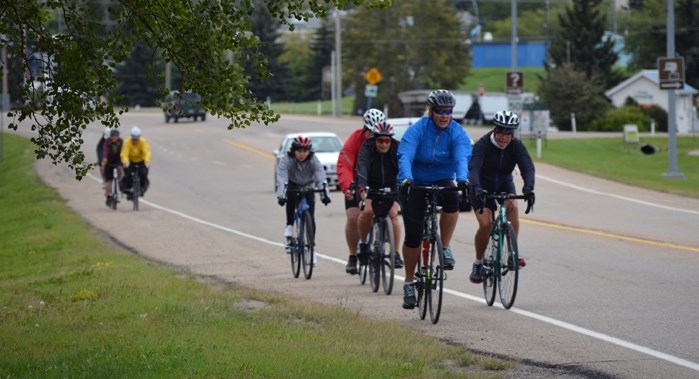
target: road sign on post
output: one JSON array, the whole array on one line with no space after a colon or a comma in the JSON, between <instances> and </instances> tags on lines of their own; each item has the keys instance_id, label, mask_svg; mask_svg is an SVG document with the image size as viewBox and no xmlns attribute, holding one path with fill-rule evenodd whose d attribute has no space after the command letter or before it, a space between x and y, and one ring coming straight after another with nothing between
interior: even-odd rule
<instances>
[{"instance_id":1,"label":"road sign on post","mask_svg":"<svg viewBox=\"0 0 699 379\"><path fill-rule=\"evenodd\" d=\"M366 72L364 76L367 81L370 85L375 85L382 80L382 76L380 72L374 67L373 67Z\"/></svg>"},{"instance_id":2,"label":"road sign on post","mask_svg":"<svg viewBox=\"0 0 699 379\"><path fill-rule=\"evenodd\" d=\"M680 57L676 57L672 58L668 57L660 57L658 60L659 85L660 89L671 89L676 90L684 88L684 83L685 79L684 74L684 59Z\"/></svg>"},{"instance_id":3,"label":"road sign on post","mask_svg":"<svg viewBox=\"0 0 699 379\"><path fill-rule=\"evenodd\" d=\"M520 72L511 71L506 73L506 94L519 94L523 93L524 83L524 73Z\"/></svg>"}]
</instances>

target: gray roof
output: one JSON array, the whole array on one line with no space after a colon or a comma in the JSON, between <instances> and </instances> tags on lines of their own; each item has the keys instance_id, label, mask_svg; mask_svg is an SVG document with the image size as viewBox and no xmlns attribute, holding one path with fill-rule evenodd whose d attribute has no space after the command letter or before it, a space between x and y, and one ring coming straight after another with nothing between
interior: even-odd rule
<instances>
[{"instance_id":1,"label":"gray roof","mask_svg":"<svg viewBox=\"0 0 699 379\"><path fill-rule=\"evenodd\" d=\"M606 91L605 94L608 97L612 96L616 93L638 80L639 78L643 77L658 85L659 89L659 74L657 69L645 69L640 71L628 79L620 83L616 86ZM675 94L676 93L682 95L693 95L699 93L699 91L693 87L685 83L684 88L680 90L676 90Z\"/></svg>"}]
</instances>

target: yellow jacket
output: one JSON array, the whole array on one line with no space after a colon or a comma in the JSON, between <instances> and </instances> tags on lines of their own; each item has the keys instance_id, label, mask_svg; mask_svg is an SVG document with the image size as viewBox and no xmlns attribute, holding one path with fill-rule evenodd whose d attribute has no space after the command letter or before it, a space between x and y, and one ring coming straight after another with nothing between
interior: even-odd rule
<instances>
[{"instance_id":1,"label":"yellow jacket","mask_svg":"<svg viewBox=\"0 0 699 379\"><path fill-rule=\"evenodd\" d=\"M151 158L151 151L148 143L146 139L141 136L135 144L133 138L124 139L120 155L122 163L126 165L133 163L139 163L144 162L149 165Z\"/></svg>"}]
</instances>

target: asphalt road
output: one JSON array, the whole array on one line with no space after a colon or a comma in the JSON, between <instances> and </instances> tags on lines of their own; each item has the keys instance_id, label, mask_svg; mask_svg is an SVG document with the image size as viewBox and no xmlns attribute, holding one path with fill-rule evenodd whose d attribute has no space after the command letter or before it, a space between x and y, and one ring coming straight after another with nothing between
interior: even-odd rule
<instances>
[{"instance_id":1,"label":"asphalt road","mask_svg":"<svg viewBox=\"0 0 699 379\"><path fill-rule=\"evenodd\" d=\"M418 319L417 312L402 310L401 272L393 295L376 294L343 271L347 252L344 240L344 207L340 193L334 192L332 205L316 207L318 265L311 280L293 278L281 243L285 212L277 204L273 191L273 150L287 132L320 130L337 132L343 139L361 124L358 118L325 118L286 116L275 126L253 126L243 130L226 130L227 121L209 117L206 122L165 124L163 114L143 112L124 115L123 125L139 124L153 149L152 185L137 214L123 201L116 213L105 206L96 173L78 183L68 169L42 160L36 164L43 180L58 190L87 222L141 256L201 276L283 293L341 307L369 317L398 320L447 341L477 351L523 361L523 368L508 374L513 377L540 377L699 378L699 302L697 298L699 259L699 200L644 190L540 164L537 168L535 213L523 216L518 247L528 264L521 273L518 297L512 310L485 306L481 286L467 282L474 254L473 239L476 223L473 214L462 212L452 246L458 266L448 276L442 316L437 326ZM85 152L93 157L101 126L87 130ZM475 140L484 129L467 128Z\"/></svg>"}]
</instances>

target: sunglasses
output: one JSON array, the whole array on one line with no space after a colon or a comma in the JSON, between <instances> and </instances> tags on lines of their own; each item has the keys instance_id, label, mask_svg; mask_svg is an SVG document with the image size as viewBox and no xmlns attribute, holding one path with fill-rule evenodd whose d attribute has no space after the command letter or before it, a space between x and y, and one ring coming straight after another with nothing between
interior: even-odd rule
<instances>
[{"instance_id":1,"label":"sunglasses","mask_svg":"<svg viewBox=\"0 0 699 379\"><path fill-rule=\"evenodd\" d=\"M304 152L308 152L310 150L306 148L298 148L294 151Z\"/></svg>"},{"instance_id":2,"label":"sunglasses","mask_svg":"<svg viewBox=\"0 0 699 379\"><path fill-rule=\"evenodd\" d=\"M453 110L451 109L433 109L433 112L439 115L451 115L453 112Z\"/></svg>"},{"instance_id":3,"label":"sunglasses","mask_svg":"<svg viewBox=\"0 0 699 379\"><path fill-rule=\"evenodd\" d=\"M376 141L377 143L382 144L390 144L391 142L391 138L377 138Z\"/></svg>"},{"instance_id":4,"label":"sunglasses","mask_svg":"<svg viewBox=\"0 0 699 379\"><path fill-rule=\"evenodd\" d=\"M508 135L512 135L514 134L514 130L512 129L500 128L496 128L494 132L498 134Z\"/></svg>"}]
</instances>

